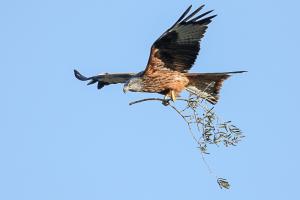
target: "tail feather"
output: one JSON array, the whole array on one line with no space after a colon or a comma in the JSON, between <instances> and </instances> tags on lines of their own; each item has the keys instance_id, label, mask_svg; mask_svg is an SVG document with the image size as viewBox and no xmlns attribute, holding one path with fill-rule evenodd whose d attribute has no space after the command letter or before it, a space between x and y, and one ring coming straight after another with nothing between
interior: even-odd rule
<instances>
[{"instance_id":1,"label":"tail feather","mask_svg":"<svg viewBox=\"0 0 300 200\"><path fill-rule=\"evenodd\" d=\"M196 95L206 100L212 104L216 104L218 102L220 90L224 81L225 80L230 77L231 74L240 73L246 72L244 71L235 71L237 72L233 72L213 73L191 73L187 74L188 80L189 78L189 83L187 87L186 88L187 91Z\"/></svg>"}]
</instances>

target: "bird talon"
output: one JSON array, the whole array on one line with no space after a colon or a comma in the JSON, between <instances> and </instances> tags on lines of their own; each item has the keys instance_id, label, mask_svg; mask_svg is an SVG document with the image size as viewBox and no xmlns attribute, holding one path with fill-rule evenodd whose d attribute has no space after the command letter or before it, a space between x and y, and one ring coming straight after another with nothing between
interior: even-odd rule
<instances>
[{"instance_id":1,"label":"bird talon","mask_svg":"<svg viewBox=\"0 0 300 200\"><path fill-rule=\"evenodd\" d=\"M164 99L162 102L163 105L166 106L170 105L170 101L169 103L170 99Z\"/></svg>"},{"instance_id":2,"label":"bird talon","mask_svg":"<svg viewBox=\"0 0 300 200\"><path fill-rule=\"evenodd\" d=\"M176 95L173 89L171 92L171 99L174 103L176 100Z\"/></svg>"}]
</instances>

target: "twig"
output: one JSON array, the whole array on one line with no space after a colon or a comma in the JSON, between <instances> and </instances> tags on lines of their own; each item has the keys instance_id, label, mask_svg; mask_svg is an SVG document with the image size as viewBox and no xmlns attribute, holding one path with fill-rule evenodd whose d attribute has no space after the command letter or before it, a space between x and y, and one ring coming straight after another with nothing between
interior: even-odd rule
<instances>
[{"instance_id":1,"label":"twig","mask_svg":"<svg viewBox=\"0 0 300 200\"><path fill-rule=\"evenodd\" d=\"M192 130L192 126L191 128L190 124L189 120L188 122L185 116L183 115L182 114L175 106L171 105L170 105L183 119L187 124L189 128L189 131L191 135L195 141L195 142L199 144L197 139L195 135Z\"/></svg>"},{"instance_id":2,"label":"twig","mask_svg":"<svg viewBox=\"0 0 300 200\"><path fill-rule=\"evenodd\" d=\"M231 124L231 121L220 123L218 118L213 110L214 108L213 106L209 107L206 103L205 99L198 96L190 93L188 100L183 98L177 100L186 102L185 108L181 110L174 106L171 100L172 99L153 98L148 98L135 101L129 103L129 105L133 105L139 103L147 101L160 101L165 106L169 106L178 113L188 126L191 135L193 139L199 146L200 151L202 159L210 174L214 176L217 180L217 182L221 188L229 189L230 185L226 179L220 178L216 176L206 160L204 154L207 154L207 144L217 144L222 142L226 146L234 146L240 141L243 136L241 131L235 126ZM194 128L200 135L199 140L193 130ZM193 127L193 124L197 124Z\"/></svg>"},{"instance_id":3,"label":"twig","mask_svg":"<svg viewBox=\"0 0 300 200\"><path fill-rule=\"evenodd\" d=\"M166 102L171 101L167 99L155 98L145 98L147 99L143 99L135 101L129 103L130 106L135 104L147 101L157 101Z\"/></svg>"}]
</instances>

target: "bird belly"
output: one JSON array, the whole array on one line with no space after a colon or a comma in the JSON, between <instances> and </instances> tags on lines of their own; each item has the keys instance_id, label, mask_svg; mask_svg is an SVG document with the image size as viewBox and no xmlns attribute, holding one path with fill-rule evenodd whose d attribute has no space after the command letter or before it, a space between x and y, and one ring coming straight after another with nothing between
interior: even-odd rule
<instances>
[{"instance_id":1,"label":"bird belly","mask_svg":"<svg viewBox=\"0 0 300 200\"><path fill-rule=\"evenodd\" d=\"M171 92L169 91L174 91L177 96L178 94L187 87L189 81L187 77L182 73L174 71L168 71L157 71L149 75L149 74L143 77L144 81L143 82L143 91L146 92L154 93L158 93L166 95L167 94Z\"/></svg>"}]
</instances>

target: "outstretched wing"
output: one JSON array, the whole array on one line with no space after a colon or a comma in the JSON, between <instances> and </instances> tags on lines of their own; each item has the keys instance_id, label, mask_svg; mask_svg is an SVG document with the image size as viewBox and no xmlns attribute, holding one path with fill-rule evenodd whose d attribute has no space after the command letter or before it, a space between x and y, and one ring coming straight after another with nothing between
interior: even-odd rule
<instances>
[{"instance_id":1,"label":"outstretched wing","mask_svg":"<svg viewBox=\"0 0 300 200\"><path fill-rule=\"evenodd\" d=\"M192 5L185 11L172 27L170 28L157 39L152 46L150 55L148 63L146 68L145 73L150 72L154 70L161 70L165 68L181 72L187 72L191 68L195 61L197 57L198 53L200 49L200 43L201 39L206 31L207 26L216 15L208 16L213 10L197 15L204 6L203 5L187 16L187 15L191 9Z\"/></svg>"},{"instance_id":2,"label":"outstretched wing","mask_svg":"<svg viewBox=\"0 0 300 200\"><path fill-rule=\"evenodd\" d=\"M97 88L100 89L107 85L113 84L124 83L128 81L130 79L136 74L132 73L121 73L107 74L109 73L104 74L100 74L95 76L87 77L86 77L81 74L76 70L74 70L74 74L77 79L83 81L89 81L88 84L88 85L97 83Z\"/></svg>"}]
</instances>

